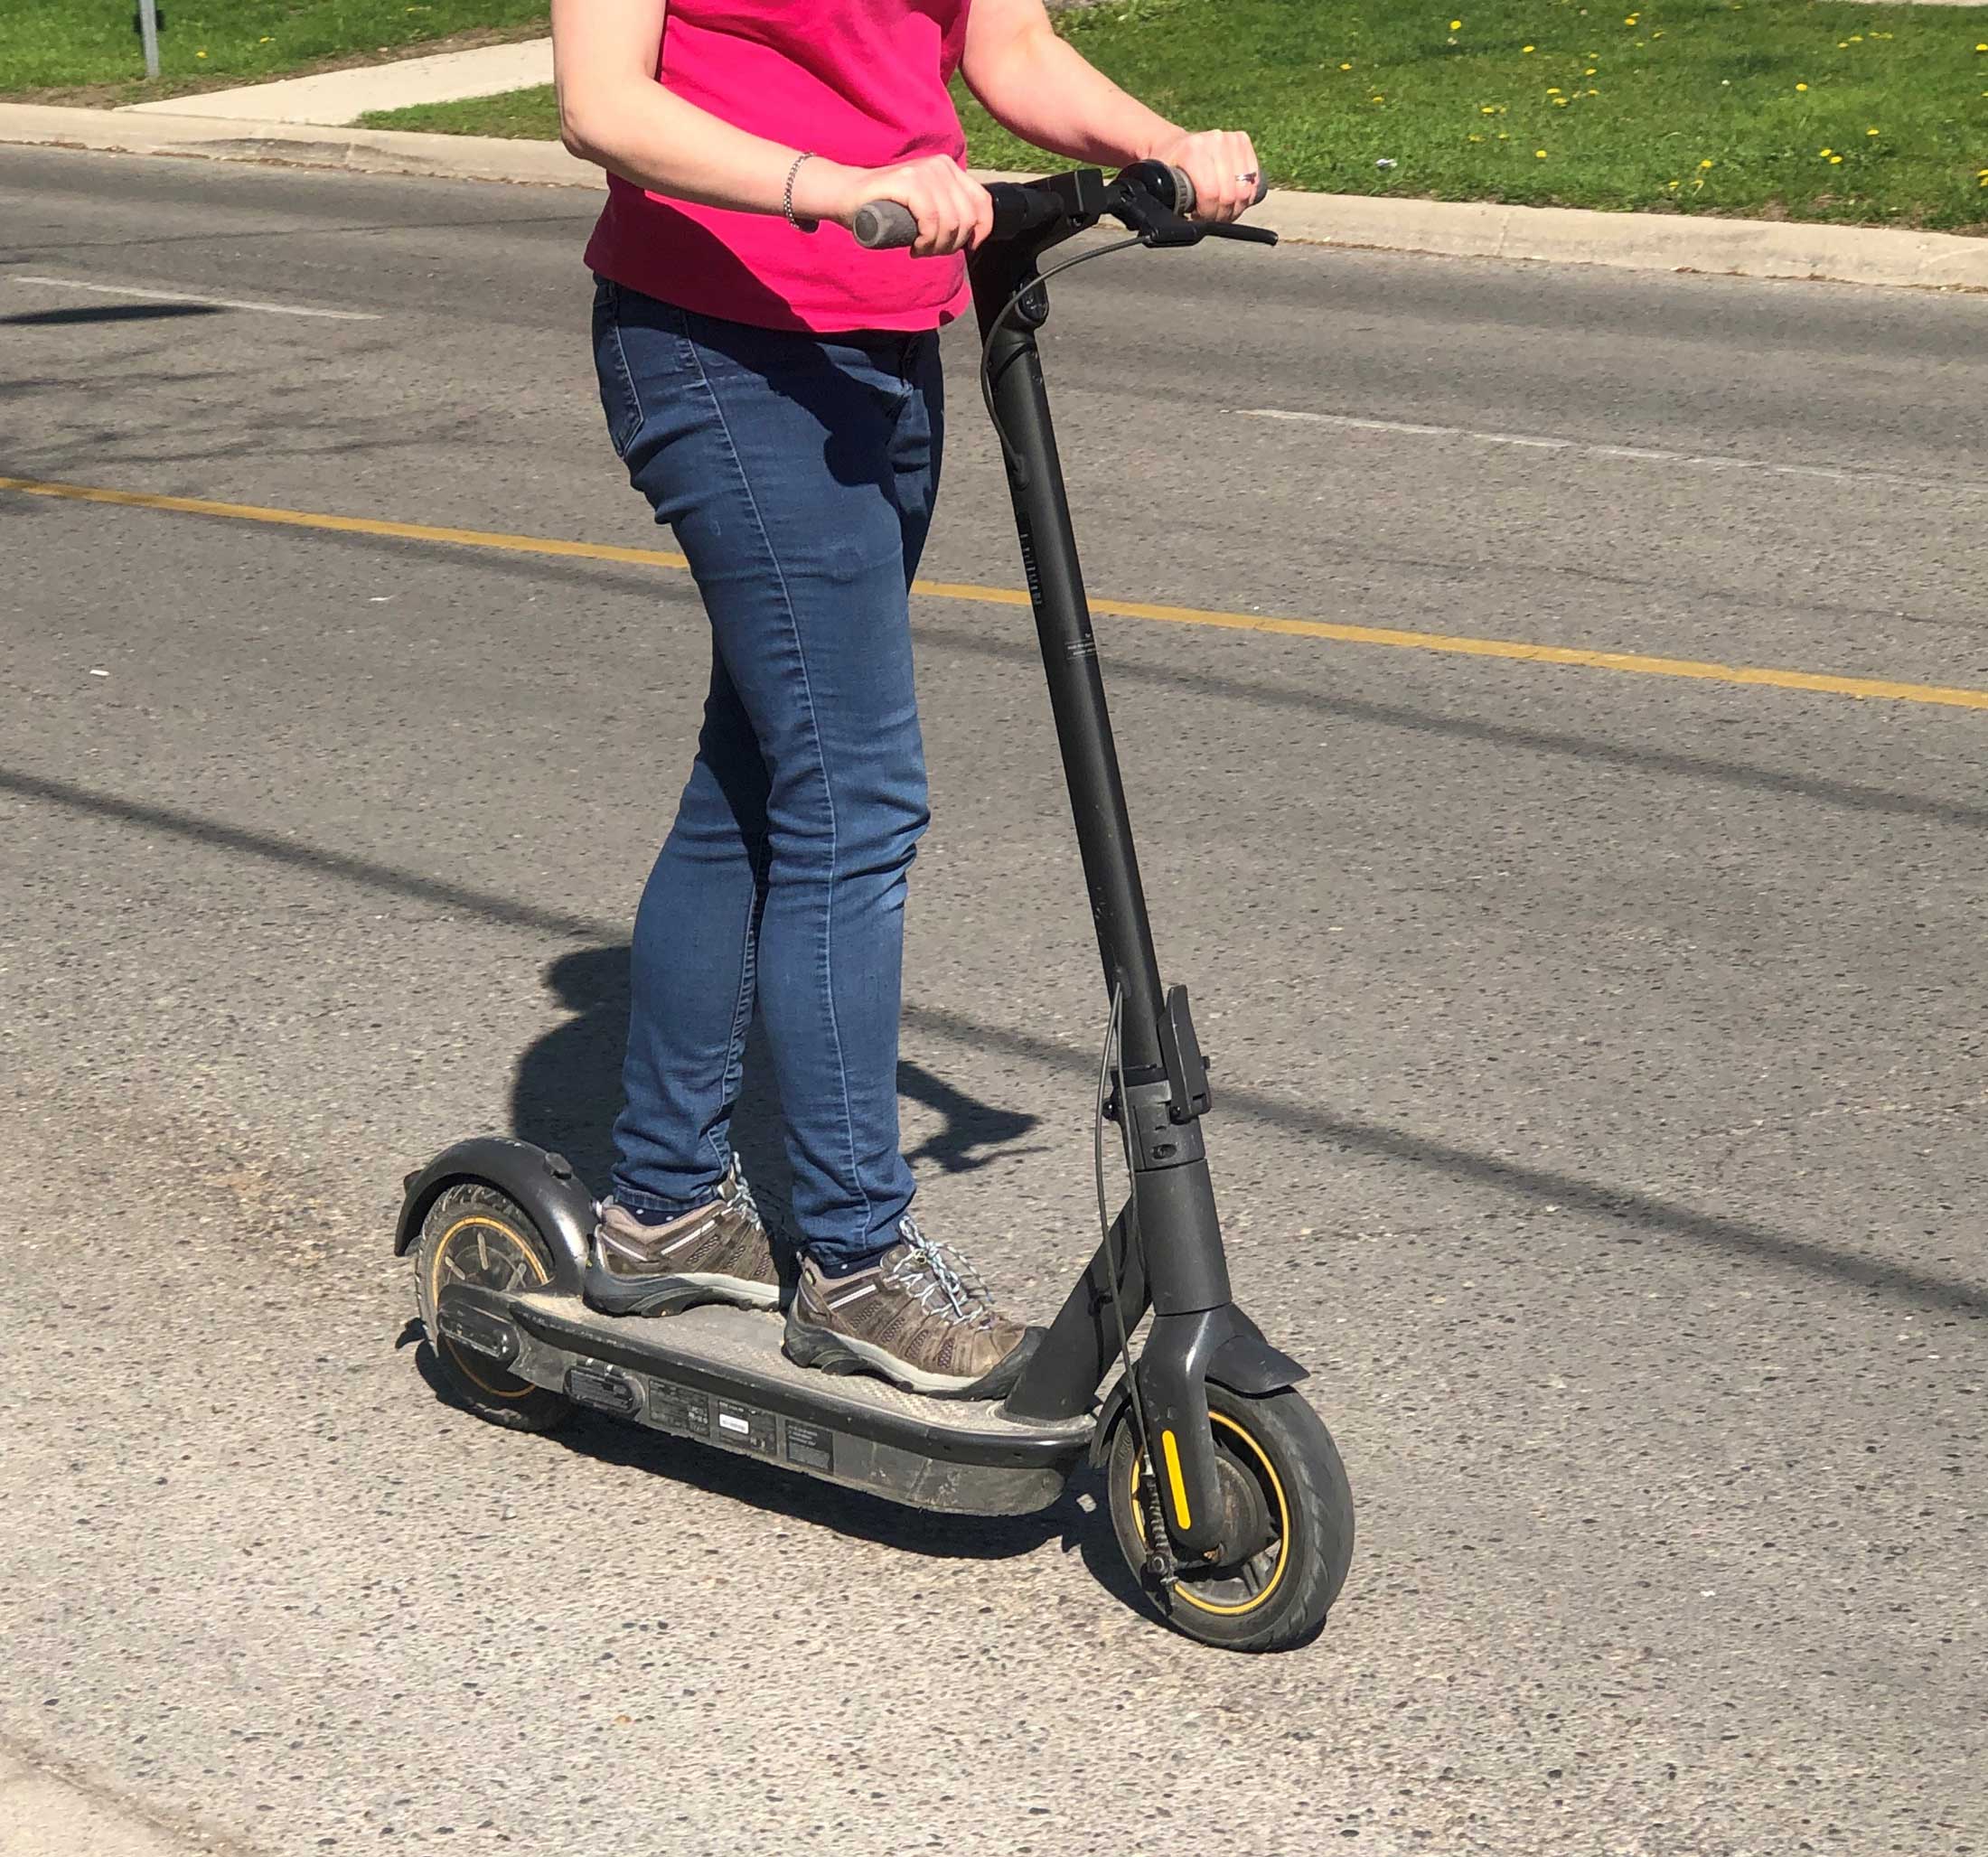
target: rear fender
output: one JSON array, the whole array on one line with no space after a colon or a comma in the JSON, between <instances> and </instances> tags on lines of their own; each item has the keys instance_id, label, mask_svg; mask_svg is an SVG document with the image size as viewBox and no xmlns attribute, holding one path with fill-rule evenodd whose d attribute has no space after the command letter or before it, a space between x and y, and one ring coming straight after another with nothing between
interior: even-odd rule
<instances>
[{"instance_id":1,"label":"rear fender","mask_svg":"<svg viewBox=\"0 0 1988 1857\"><path fill-rule=\"evenodd\" d=\"M551 1252L554 1292L579 1296L595 1217L593 1198L564 1157L518 1140L480 1136L453 1145L404 1180L405 1196L397 1227L393 1252L404 1256L417 1242L429 1210L445 1192L460 1184L485 1184L497 1189L517 1203L530 1219Z\"/></svg>"}]
</instances>

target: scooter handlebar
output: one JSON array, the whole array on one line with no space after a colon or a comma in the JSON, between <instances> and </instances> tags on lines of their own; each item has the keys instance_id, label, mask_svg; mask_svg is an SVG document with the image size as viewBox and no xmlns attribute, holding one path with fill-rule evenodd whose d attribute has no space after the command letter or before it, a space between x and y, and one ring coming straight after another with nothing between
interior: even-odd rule
<instances>
[{"instance_id":1,"label":"scooter handlebar","mask_svg":"<svg viewBox=\"0 0 1988 1857\"><path fill-rule=\"evenodd\" d=\"M869 249L891 249L910 248L918 237L919 226L915 216L898 201L882 200L867 203L858 210L851 230L858 244Z\"/></svg>"},{"instance_id":2,"label":"scooter handlebar","mask_svg":"<svg viewBox=\"0 0 1988 1857\"><path fill-rule=\"evenodd\" d=\"M858 244L869 249L896 249L911 248L919 234L916 217L899 202L881 200L862 205L855 217L851 230ZM1171 168L1174 193L1174 210L1185 216L1193 211L1196 195L1193 183L1184 170ZM998 183L997 202L1005 194L1026 192L1026 189ZM1260 202L1268 192L1267 183L1260 184L1256 197Z\"/></svg>"}]
</instances>

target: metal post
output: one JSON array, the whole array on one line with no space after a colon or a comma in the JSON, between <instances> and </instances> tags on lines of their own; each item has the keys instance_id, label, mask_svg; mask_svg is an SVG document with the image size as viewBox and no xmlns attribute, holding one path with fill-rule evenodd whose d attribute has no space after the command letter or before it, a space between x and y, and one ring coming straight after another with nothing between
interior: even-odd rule
<instances>
[{"instance_id":1,"label":"metal post","mask_svg":"<svg viewBox=\"0 0 1988 1857\"><path fill-rule=\"evenodd\" d=\"M160 74L157 36L156 0L137 0L139 23L142 39L146 78L156 80Z\"/></svg>"}]
</instances>

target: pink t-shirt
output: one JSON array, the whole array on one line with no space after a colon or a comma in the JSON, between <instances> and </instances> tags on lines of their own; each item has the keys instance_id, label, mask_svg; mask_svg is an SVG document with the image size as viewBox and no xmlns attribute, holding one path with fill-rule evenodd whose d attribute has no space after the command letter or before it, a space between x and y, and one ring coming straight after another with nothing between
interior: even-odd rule
<instances>
[{"instance_id":1,"label":"pink t-shirt","mask_svg":"<svg viewBox=\"0 0 1988 1857\"><path fill-rule=\"evenodd\" d=\"M961 61L970 0L669 0L657 79L665 89L738 128L851 166L881 167L938 153L963 162L965 139L947 87ZM821 332L930 330L962 312L969 300L963 260L864 250L845 228L827 222L809 235L777 216L735 211L669 200L611 175L608 199L586 255L595 273L684 309L759 326Z\"/></svg>"}]
</instances>

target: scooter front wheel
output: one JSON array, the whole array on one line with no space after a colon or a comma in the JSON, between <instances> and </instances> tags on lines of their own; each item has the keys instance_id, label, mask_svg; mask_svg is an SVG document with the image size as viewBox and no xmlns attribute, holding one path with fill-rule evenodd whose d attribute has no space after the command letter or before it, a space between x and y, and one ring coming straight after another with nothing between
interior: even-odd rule
<instances>
[{"instance_id":1,"label":"scooter front wheel","mask_svg":"<svg viewBox=\"0 0 1988 1857\"><path fill-rule=\"evenodd\" d=\"M1303 1396L1289 1389L1262 1397L1245 1397L1212 1383L1207 1388L1219 1476L1231 1491L1232 1512L1245 1518L1244 1537L1212 1562L1182 1567L1175 1580L1163 1585L1150 1578L1145 1470L1129 1415L1118 1427L1109 1461L1111 1515L1121 1551L1169 1624L1194 1638L1227 1649L1262 1652L1296 1648L1318 1636L1345 1580L1354 1544L1354 1512L1349 1483L1331 1435Z\"/></svg>"},{"instance_id":2,"label":"scooter front wheel","mask_svg":"<svg viewBox=\"0 0 1988 1857\"><path fill-rule=\"evenodd\" d=\"M442 1376L455 1402L496 1424L525 1431L548 1431L571 1415L572 1404L562 1395L516 1377L488 1359L456 1346L439 1327L436 1308L445 1287L462 1281L501 1290L527 1290L552 1280L552 1255L530 1217L504 1192L479 1181L451 1186L436 1199L424 1221L415 1259L419 1312Z\"/></svg>"}]
</instances>

